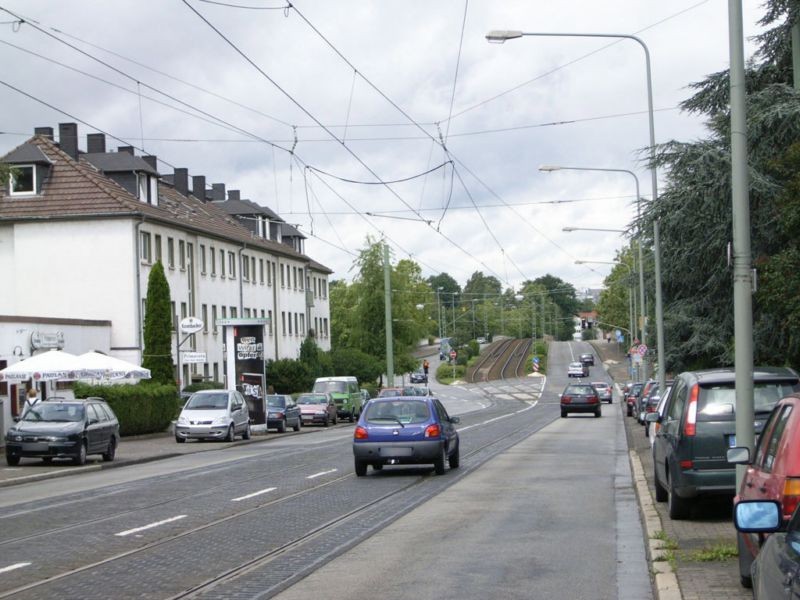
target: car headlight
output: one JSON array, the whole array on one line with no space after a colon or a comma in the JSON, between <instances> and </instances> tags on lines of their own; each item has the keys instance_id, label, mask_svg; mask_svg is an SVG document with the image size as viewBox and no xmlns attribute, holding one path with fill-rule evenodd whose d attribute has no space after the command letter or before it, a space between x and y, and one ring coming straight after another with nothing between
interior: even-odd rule
<instances>
[{"instance_id":1,"label":"car headlight","mask_svg":"<svg viewBox=\"0 0 800 600\"><path fill-rule=\"evenodd\" d=\"M212 425L226 425L228 421L228 417L224 415L218 417L213 420Z\"/></svg>"},{"instance_id":2,"label":"car headlight","mask_svg":"<svg viewBox=\"0 0 800 600\"><path fill-rule=\"evenodd\" d=\"M8 440L13 441L19 442L23 440L23 436L21 434L13 433L9 432L6 436Z\"/></svg>"},{"instance_id":3,"label":"car headlight","mask_svg":"<svg viewBox=\"0 0 800 600\"><path fill-rule=\"evenodd\" d=\"M48 436L44 438L44 439L49 442L62 442L67 441L68 438L63 436Z\"/></svg>"},{"instance_id":4,"label":"car headlight","mask_svg":"<svg viewBox=\"0 0 800 600\"><path fill-rule=\"evenodd\" d=\"M179 416L178 421L177 419L177 424L182 425L188 425L189 423L187 418L183 416Z\"/></svg>"}]
</instances>

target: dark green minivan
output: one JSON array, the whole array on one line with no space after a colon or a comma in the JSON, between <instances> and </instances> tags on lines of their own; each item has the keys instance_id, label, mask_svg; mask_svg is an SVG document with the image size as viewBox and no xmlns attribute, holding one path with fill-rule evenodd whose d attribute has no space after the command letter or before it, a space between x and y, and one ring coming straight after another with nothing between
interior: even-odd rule
<instances>
[{"instance_id":1,"label":"dark green minivan","mask_svg":"<svg viewBox=\"0 0 800 600\"><path fill-rule=\"evenodd\" d=\"M735 466L727 462L727 450L736 445L735 402L735 373L733 368L683 372L675 378L672 389L660 416L652 412L647 421L656 420L661 423L653 443L654 479L656 501L668 501L670 519L685 519L689 517L692 504L703 495L735 495ZM755 432L758 437L773 406L782 398L800 389L800 378L794 370L781 367L756 367L754 371L754 392Z\"/></svg>"}]
</instances>

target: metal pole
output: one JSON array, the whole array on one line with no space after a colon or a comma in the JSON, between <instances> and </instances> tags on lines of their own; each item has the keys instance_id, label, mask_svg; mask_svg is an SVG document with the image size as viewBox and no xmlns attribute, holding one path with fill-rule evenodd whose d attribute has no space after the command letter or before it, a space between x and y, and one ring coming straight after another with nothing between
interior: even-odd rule
<instances>
[{"instance_id":1,"label":"metal pole","mask_svg":"<svg viewBox=\"0 0 800 600\"><path fill-rule=\"evenodd\" d=\"M729 0L730 72L731 138L731 168L733 236L733 286L735 351L736 445L749 447L752 456L754 444L753 361L752 336L752 269L747 163L747 136L744 56L741 0ZM737 490L746 470L746 465L737 465Z\"/></svg>"},{"instance_id":2,"label":"metal pole","mask_svg":"<svg viewBox=\"0 0 800 600\"><path fill-rule=\"evenodd\" d=\"M440 300L440 295L441 287L437 287L436 293L437 301L437 314L438 330L440 343L443 336L442 310Z\"/></svg>"},{"instance_id":3,"label":"metal pole","mask_svg":"<svg viewBox=\"0 0 800 600\"><path fill-rule=\"evenodd\" d=\"M792 58L793 72L793 86L796 91L800 91L800 23L796 23L792 26L791 33Z\"/></svg>"},{"instance_id":4,"label":"metal pole","mask_svg":"<svg viewBox=\"0 0 800 600\"><path fill-rule=\"evenodd\" d=\"M391 269L388 244L384 244L383 249L384 266L385 318L386 340L386 356L387 382L389 387L394 385L393 339L392 318L391 291Z\"/></svg>"}]
</instances>

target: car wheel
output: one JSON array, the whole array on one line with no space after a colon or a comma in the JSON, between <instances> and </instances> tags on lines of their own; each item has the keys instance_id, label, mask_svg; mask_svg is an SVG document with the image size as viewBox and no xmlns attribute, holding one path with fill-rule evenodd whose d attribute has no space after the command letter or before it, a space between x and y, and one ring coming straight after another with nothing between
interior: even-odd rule
<instances>
[{"instance_id":1,"label":"car wheel","mask_svg":"<svg viewBox=\"0 0 800 600\"><path fill-rule=\"evenodd\" d=\"M338 414L334 416L332 421L333 425L336 425L338 422Z\"/></svg>"},{"instance_id":2,"label":"car wheel","mask_svg":"<svg viewBox=\"0 0 800 600\"><path fill-rule=\"evenodd\" d=\"M286 422L284 418L278 425L277 429L279 433L285 433L286 429Z\"/></svg>"},{"instance_id":3,"label":"car wheel","mask_svg":"<svg viewBox=\"0 0 800 600\"><path fill-rule=\"evenodd\" d=\"M434 470L437 475L443 475L445 472L446 451L444 445L443 443L439 456L434 460Z\"/></svg>"},{"instance_id":4,"label":"car wheel","mask_svg":"<svg viewBox=\"0 0 800 600\"><path fill-rule=\"evenodd\" d=\"M657 474L654 468L654 477L655 499L658 502L666 502L668 499L668 491L660 482Z\"/></svg>"},{"instance_id":5,"label":"car wheel","mask_svg":"<svg viewBox=\"0 0 800 600\"><path fill-rule=\"evenodd\" d=\"M330 418L328 417L326 417L323 424L325 428L326 427L329 427L330 423Z\"/></svg>"},{"instance_id":6,"label":"car wheel","mask_svg":"<svg viewBox=\"0 0 800 600\"><path fill-rule=\"evenodd\" d=\"M354 459L354 464L355 472L356 476L361 477L365 476L367 471L367 464L364 460Z\"/></svg>"},{"instance_id":7,"label":"car wheel","mask_svg":"<svg viewBox=\"0 0 800 600\"><path fill-rule=\"evenodd\" d=\"M7 453L6 458L7 465L11 466L15 466L19 465L20 461L20 457L18 456L8 454Z\"/></svg>"},{"instance_id":8,"label":"car wheel","mask_svg":"<svg viewBox=\"0 0 800 600\"><path fill-rule=\"evenodd\" d=\"M600 418L602 413L601 414L601 410L598 408L595 412L594 414L595 418Z\"/></svg>"},{"instance_id":9,"label":"car wheel","mask_svg":"<svg viewBox=\"0 0 800 600\"><path fill-rule=\"evenodd\" d=\"M354 411L350 413L349 417L349 421L350 423L354 423L355 419Z\"/></svg>"},{"instance_id":10,"label":"car wheel","mask_svg":"<svg viewBox=\"0 0 800 600\"><path fill-rule=\"evenodd\" d=\"M250 440L252 436L252 433L250 423L248 422L246 426L245 430L243 434L243 439L246 440Z\"/></svg>"},{"instance_id":11,"label":"car wheel","mask_svg":"<svg viewBox=\"0 0 800 600\"><path fill-rule=\"evenodd\" d=\"M751 571L752 559L749 551L745 545L742 534L737 532L738 561L740 576L740 583L744 588L751 589L753 586Z\"/></svg>"},{"instance_id":12,"label":"car wheel","mask_svg":"<svg viewBox=\"0 0 800 600\"><path fill-rule=\"evenodd\" d=\"M80 443L78 453L73 459L73 463L76 465L83 465L86 463L87 451L87 446L85 441Z\"/></svg>"},{"instance_id":13,"label":"car wheel","mask_svg":"<svg viewBox=\"0 0 800 600\"><path fill-rule=\"evenodd\" d=\"M460 464L460 444L458 444L454 452L448 457L449 468L454 469L459 468Z\"/></svg>"},{"instance_id":14,"label":"car wheel","mask_svg":"<svg viewBox=\"0 0 800 600\"><path fill-rule=\"evenodd\" d=\"M567 411L563 410L561 410L561 418L566 418L567 416Z\"/></svg>"},{"instance_id":15,"label":"car wheel","mask_svg":"<svg viewBox=\"0 0 800 600\"><path fill-rule=\"evenodd\" d=\"M648 438L649 438L649 428L646 423L644 427L645 431L645 437Z\"/></svg>"},{"instance_id":16,"label":"car wheel","mask_svg":"<svg viewBox=\"0 0 800 600\"><path fill-rule=\"evenodd\" d=\"M186 440L187 439L179 436L175 436L175 441L178 443L185 443Z\"/></svg>"},{"instance_id":17,"label":"car wheel","mask_svg":"<svg viewBox=\"0 0 800 600\"><path fill-rule=\"evenodd\" d=\"M633 415L632 409L629 405L627 408L627 416L630 417Z\"/></svg>"},{"instance_id":18,"label":"car wheel","mask_svg":"<svg viewBox=\"0 0 800 600\"><path fill-rule=\"evenodd\" d=\"M689 501L678 496L675 491L674 486L671 481L669 484L668 497L668 513L671 520L684 520L688 518L690 509Z\"/></svg>"},{"instance_id":19,"label":"car wheel","mask_svg":"<svg viewBox=\"0 0 800 600\"><path fill-rule=\"evenodd\" d=\"M43 457L43 462L48 465L52 464L52 457Z\"/></svg>"},{"instance_id":20,"label":"car wheel","mask_svg":"<svg viewBox=\"0 0 800 600\"><path fill-rule=\"evenodd\" d=\"M112 462L115 457L117 442L116 444L116 440L113 436L110 441L106 452L102 454L103 461L108 462Z\"/></svg>"},{"instance_id":21,"label":"car wheel","mask_svg":"<svg viewBox=\"0 0 800 600\"><path fill-rule=\"evenodd\" d=\"M234 426L235 425L231 424L228 429L228 431L226 437L225 436L225 441L229 442L233 442L235 439L235 431Z\"/></svg>"},{"instance_id":22,"label":"car wheel","mask_svg":"<svg viewBox=\"0 0 800 600\"><path fill-rule=\"evenodd\" d=\"M293 431L297 432L298 431L300 430L301 426L301 419L298 417L293 427Z\"/></svg>"}]
</instances>

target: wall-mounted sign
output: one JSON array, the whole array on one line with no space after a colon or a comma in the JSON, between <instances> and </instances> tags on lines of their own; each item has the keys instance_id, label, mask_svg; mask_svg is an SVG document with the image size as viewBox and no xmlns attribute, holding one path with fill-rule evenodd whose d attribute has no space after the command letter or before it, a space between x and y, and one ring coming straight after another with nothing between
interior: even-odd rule
<instances>
[{"instance_id":1,"label":"wall-mounted sign","mask_svg":"<svg viewBox=\"0 0 800 600\"><path fill-rule=\"evenodd\" d=\"M45 332L35 331L31 333L31 347L34 349L63 349L64 345L64 335L62 331L52 332Z\"/></svg>"},{"instance_id":2,"label":"wall-mounted sign","mask_svg":"<svg viewBox=\"0 0 800 600\"><path fill-rule=\"evenodd\" d=\"M267 325L272 321L268 318L263 317L261 318L221 318L216 320L215 323L218 326L241 325Z\"/></svg>"},{"instance_id":3,"label":"wall-mounted sign","mask_svg":"<svg viewBox=\"0 0 800 600\"><path fill-rule=\"evenodd\" d=\"M205 363L207 360L207 356L205 352L186 351L182 351L181 359L184 364L195 363Z\"/></svg>"}]
</instances>

